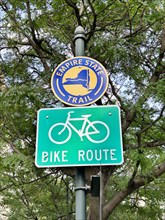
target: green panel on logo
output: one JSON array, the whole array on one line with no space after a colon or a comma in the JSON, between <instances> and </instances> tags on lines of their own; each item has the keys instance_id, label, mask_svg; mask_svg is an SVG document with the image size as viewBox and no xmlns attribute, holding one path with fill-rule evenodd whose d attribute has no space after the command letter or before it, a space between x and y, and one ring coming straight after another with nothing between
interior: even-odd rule
<instances>
[{"instance_id":1,"label":"green panel on logo","mask_svg":"<svg viewBox=\"0 0 165 220\"><path fill-rule=\"evenodd\" d=\"M121 131L120 110L118 106L105 106L97 107L90 107L47 109L39 109L38 114L36 152L36 157L35 162L37 167L50 167L89 166L93 165L97 166L104 165L118 165L123 163L123 152Z\"/></svg>"}]
</instances>

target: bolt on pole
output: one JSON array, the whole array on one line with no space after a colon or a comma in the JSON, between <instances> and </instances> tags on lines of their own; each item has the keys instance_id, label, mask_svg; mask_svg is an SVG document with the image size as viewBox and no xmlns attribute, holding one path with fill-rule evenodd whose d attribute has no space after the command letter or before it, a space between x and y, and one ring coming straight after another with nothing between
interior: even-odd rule
<instances>
[{"instance_id":1,"label":"bolt on pole","mask_svg":"<svg viewBox=\"0 0 165 220\"><path fill-rule=\"evenodd\" d=\"M85 220L86 218L86 192L85 175L85 167L78 167L76 173L76 220ZM74 36L75 46L75 56L84 56L85 52L85 31L82 26L78 26L75 30Z\"/></svg>"}]
</instances>

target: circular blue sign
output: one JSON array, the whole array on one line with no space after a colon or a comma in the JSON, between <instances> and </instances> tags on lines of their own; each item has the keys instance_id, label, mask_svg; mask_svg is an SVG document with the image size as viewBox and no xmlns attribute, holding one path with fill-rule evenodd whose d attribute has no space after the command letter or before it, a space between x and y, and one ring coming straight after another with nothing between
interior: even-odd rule
<instances>
[{"instance_id":1,"label":"circular blue sign","mask_svg":"<svg viewBox=\"0 0 165 220\"><path fill-rule=\"evenodd\" d=\"M54 71L51 80L51 86L54 93L57 98L64 103L71 106L83 106L91 104L95 102L102 97L106 90L108 85L108 75L105 69L102 64L95 60L91 58L87 57L75 57L70 59L66 60L59 65L57 67Z\"/></svg>"}]
</instances>

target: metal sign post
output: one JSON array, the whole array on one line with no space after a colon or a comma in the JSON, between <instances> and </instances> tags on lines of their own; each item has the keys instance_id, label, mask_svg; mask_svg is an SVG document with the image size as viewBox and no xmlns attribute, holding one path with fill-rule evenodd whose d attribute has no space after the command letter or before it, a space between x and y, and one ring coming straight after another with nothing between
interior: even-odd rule
<instances>
[{"instance_id":1,"label":"metal sign post","mask_svg":"<svg viewBox=\"0 0 165 220\"><path fill-rule=\"evenodd\" d=\"M89 189L86 184L85 173L85 166L119 165L123 163L123 156L120 117L120 111L119 107L114 105L108 106L94 106L82 107L93 103L103 95L108 85L108 77L105 68L97 61L91 58L84 56L85 46L85 30L80 26L78 26L75 31L74 42L75 40L75 57L67 60L63 62L57 67L53 73L51 81L52 89L57 98L66 104L77 107L74 108L39 109L37 117L37 129L36 148L35 163L37 167L69 167L67 166L77 167L75 180L76 184L76 220L86 220L86 193ZM99 177L94 175L92 185L90 192L93 196L99 196L99 188L100 186L102 191L102 185L99 186L99 178L101 182L101 172ZM100 192L100 207L102 206L102 192ZM100 219L102 218L100 209Z\"/></svg>"},{"instance_id":2,"label":"metal sign post","mask_svg":"<svg viewBox=\"0 0 165 220\"><path fill-rule=\"evenodd\" d=\"M82 168L77 168L76 175L76 220L85 220L86 218L86 195L85 178L85 167L80 167ZM85 50L85 30L80 26L78 26L75 30L75 38L74 36L75 44L75 56L84 56Z\"/></svg>"}]
</instances>

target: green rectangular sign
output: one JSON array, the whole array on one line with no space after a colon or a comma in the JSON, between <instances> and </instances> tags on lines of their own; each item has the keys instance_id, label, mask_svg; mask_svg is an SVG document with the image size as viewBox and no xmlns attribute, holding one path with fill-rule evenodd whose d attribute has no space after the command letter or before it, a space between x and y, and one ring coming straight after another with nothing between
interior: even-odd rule
<instances>
[{"instance_id":1,"label":"green rectangular sign","mask_svg":"<svg viewBox=\"0 0 165 220\"><path fill-rule=\"evenodd\" d=\"M121 129L120 111L119 106L112 106L80 107L72 108L59 108L41 109L38 111L37 122L37 129L36 152L35 162L37 167L60 167L83 166L118 165L123 164L123 153Z\"/></svg>"}]
</instances>

